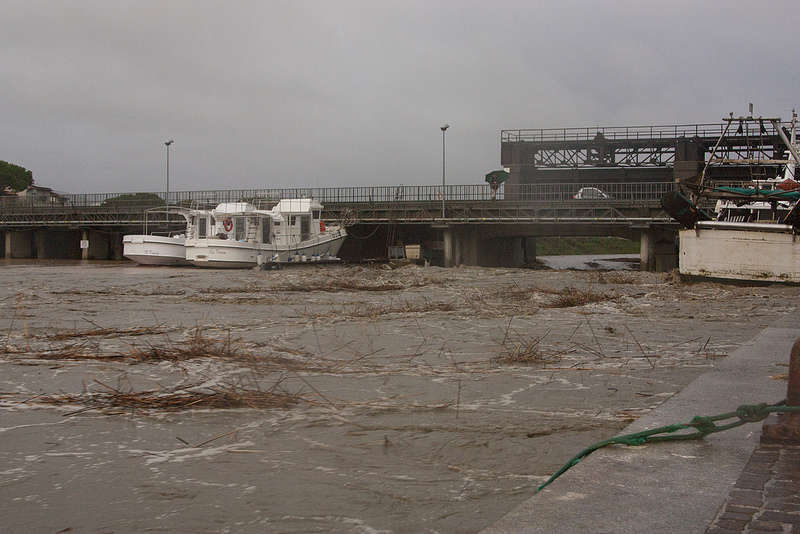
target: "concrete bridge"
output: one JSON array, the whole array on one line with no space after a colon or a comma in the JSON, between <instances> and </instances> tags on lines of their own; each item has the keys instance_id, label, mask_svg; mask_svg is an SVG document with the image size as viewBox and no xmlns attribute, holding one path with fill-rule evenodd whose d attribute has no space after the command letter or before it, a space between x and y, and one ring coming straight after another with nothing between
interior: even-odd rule
<instances>
[{"instance_id":1,"label":"concrete bridge","mask_svg":"<svg viewBox=\"0 0 800 534\"><path fill-rule=\"evenodd\" d=\"M351 236L343 253L352 258L385 257L388 245L398 242L419 243L428 249L441 250L443 264L448 266L461 264L495 266L518 265L532 261L535 256L535 238L539 236L616 236L641 239L643 268L664 270L674 267L674 235L676 226L661 207L660 200L664 193L674 188L674 182L546 184L505 185L494 191L487 185L343 187L169 192L169 205L191 208L212 208L222 202L249 201L258 207L269 208L279 199L309 197L318 199L324 206L323 219L350 224ZM183 219L151 218L145 230L145 210L165 204L164 193L59 194L45 203L11 198L0 199L0 231L3 235L2 256L6 258L53 258L120 259L122 254L121 237L128 233L181 231Z\"/></svg>"}]
</instances>

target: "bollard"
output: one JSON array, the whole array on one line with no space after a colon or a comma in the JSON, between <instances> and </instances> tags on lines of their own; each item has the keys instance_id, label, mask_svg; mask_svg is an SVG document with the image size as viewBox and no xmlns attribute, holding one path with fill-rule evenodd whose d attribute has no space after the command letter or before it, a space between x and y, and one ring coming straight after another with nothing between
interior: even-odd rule
<instances>
[{"instance_id":1,"label":"bollard","mask_svg":"<svg viewBox=\"0 0 800 534\"><path fill-rule=\"evenodd\" d=\"M771 414L765 421L762 427L761 443L774 443L800 445L800 413L784 413L782 414ZM786 402L787 406L800 406L800 338L792 346L790 357Z\"/></svg>"},{"instance_id":2,"label":"bollard","mask_svg":"<svg viewBox=\"0 0 800 534\"><path fill-rule=\"evenodd\" d=\"M789 377L787 391L787 405L794 406L800 405L800 339L798 339L793 346L791 352L789 370Z\"/></svg>"}]
</instances>

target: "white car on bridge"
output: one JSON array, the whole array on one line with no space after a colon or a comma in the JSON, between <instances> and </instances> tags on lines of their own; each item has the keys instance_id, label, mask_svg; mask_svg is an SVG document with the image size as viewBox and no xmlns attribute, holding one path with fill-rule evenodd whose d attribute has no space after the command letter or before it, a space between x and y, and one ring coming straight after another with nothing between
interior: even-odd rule
<instances>
[{"instance_id":1,"label":"white car on bridge","mask_svg":"<svg viewBox=\"0 0 800 534\"><path fill-rule=\"evenodd\" d=\"M594 187L584 187L579 189L577 193L573 195L572 199L583 200L588 200L607 199L611 198L609 195L598 188Z\"/></svg>"}]
</instances>

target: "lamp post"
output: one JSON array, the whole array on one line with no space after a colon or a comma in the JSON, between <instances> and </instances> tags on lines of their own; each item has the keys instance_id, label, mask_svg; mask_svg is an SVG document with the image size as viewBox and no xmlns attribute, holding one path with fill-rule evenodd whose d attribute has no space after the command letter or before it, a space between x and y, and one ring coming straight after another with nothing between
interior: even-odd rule
<instances>
[{"instance_id":1,"label":"lamp post","mask_svg":"<svg viewBox=\"0 0 800 534\"><path fill-rule=\"evenodd\" d=\"M445 192L446 190L445 181L445 133L450 125L446 123L440 127L442 134L442 199L442 219L446 218L445 217Z\"/></svg>"},{"instance_id":2,"label":"lamp post","mask_svg":"<svg viewBox=\"0 0 800 534\"><path fill-rule=\"evenodd\" d=\"M171 139L164 143L166 147L166 191L165 202L168 207L169 204L169 153L170 145L175 141Z\"/></svg>"},{"instance_id":3,"label":"lamp post","mask_svg":"<svg viewBox=\"0 0 800 534\"><path fill-rule=\"evenodd\" d=\"M165 203L167 210L166 216L167 230L169 233L169 223L170 225L169 216L169 210L168 212L169 204L169 158L170 146L174 141L172 138L164 143L166 147L166 188Z\"/></svg>"}]
</instances>

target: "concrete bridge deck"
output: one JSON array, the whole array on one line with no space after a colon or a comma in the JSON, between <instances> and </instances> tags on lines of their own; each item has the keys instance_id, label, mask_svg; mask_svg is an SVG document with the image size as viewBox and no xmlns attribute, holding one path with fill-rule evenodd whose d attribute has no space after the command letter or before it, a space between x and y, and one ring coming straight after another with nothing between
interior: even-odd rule
<instances>
[{"instance_id":1,"label":"concrete bridge deck","mask_svg":"<svg viewBox=\"0 0 800 534\"><path fill-rule=\"evenodd\" d=\"M170 206L210 209L223 202L246 201L267 210L279 199L309 197L317 199L324 205L323 219L357 226L384 225L407 227L404 234L412 242L420 243L424 239L443 247L444 265L518 265L533 260L533 239L537 236L617 236L633 238L648 232L660 232L657 239L644 237L647 243L662 241L673 243L674 224L661 207L661 197L676 186L673 182L505 185L493 191L489 185L413 186L202 191L169 192ZM164 195L160 193L59 194L46 204L7 199L0 200L0 232L5 234L4 257L73 258L81 241L90 243L80 256L84 258L121 258L121 236L126 233L179 231L185 226L182 217L151 216L145 231L146 209L165 205ZM644 265L654 264L655 252L642 253ZM586 198L586 191L601 190L606 198Z\"/></svg>"},{"instance_id":2,"label":"concrete bridge deck","mask_svg":"<svg viewBox=\"0 0 800 534\"><path fill-rule=\"evenodd\" d=\"M210 209L223 202L250 202L259 208L268 209L278 200L286 198L315 198L324 205L323 219L332 220L346 219L351 222L427 223L449 221L472 222L508 222L563 219L612 220L668 220L660 205L661 197L676 186L671 182L639 183L533 184L519 186L502 186L494 193L488 185L421 186L386 186L372 187L197 191L178 191L169 193L169 206ZM164 193L97 193L60 195L45 203L13 198L0 198L0 229L71 226L138 226L143 224L145 210L165 204ZM585 188L601 189L608 198L573 198Z\"/></svg>"}]
</instances>

